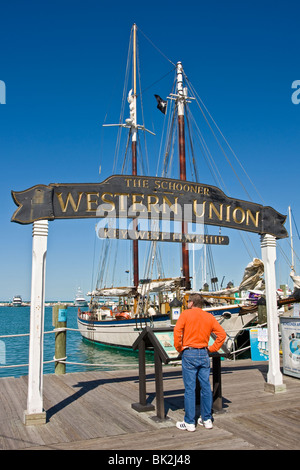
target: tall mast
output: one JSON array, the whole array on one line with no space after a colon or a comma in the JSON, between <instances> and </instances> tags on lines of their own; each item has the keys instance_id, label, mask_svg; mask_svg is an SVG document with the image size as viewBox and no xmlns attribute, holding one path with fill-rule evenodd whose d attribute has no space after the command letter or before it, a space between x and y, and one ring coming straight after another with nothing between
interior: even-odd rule
<instances>
[{"instance_id":1,"label":"tall mast","mask_svg":"<svg viewBox=\"0 0 300 470\"><path fill-rule=\"evenodd\" d=\"M291 269L293 276L295 272L294 267L294 257L293 240L292 227L291 212L291 208L290 206L288 207L289 215L290 232L291 246L291 258L292 260Z\"/></svg>"},{"instance_id":2,"label":"tall mast","mask_svg":"<svg viewBox=\"0 0 300 470\"><path fill-rule=\"evenodd\" d=\"M132 174L136 176L137 174L137 109L136 102L137 98L136 81L136 23L133 26L133 86L132 117L133 119L131 131L132 133ZM139 272L138 249L138 240L133 240L133 271L134 285L137 289L139 282ZM133 228L135 231L137 227L136 220L133 220Z\"/></svg>"},{"instance_id":3,"label":"tall mast","mask_svg":"<svg viewBox=\"0 0 300 470\"><path fill-rule=\"evenodd\" d=\"M112 126L121 127L130 129L132 140L131 146L132 152L132 175L137 176L137 133L139 129L147 132L153 135L155 135L151 130L146 129L144 125L137 124L137 56L136 37L137 27L135 23L132 28L133 32L133 90L131 89L128 95L128 99L130 112L130 117L125 120L125 123L111 124L104 124L105 127ZM138 240L133 240L133 273L134 285L137 289L139 282L138 244ZM137 229L137 222L135 218L133 221L133 230Z\"/></svg>"},{"instance_id":4,"label":"tall mast","mask_svg":"<svg viewBox=\"0 0 300 470\"><path fill-rule=\"evenodd\" d=\"M180 180L186 180L186 169L185 146L185 134L184 111L186 96L185 90L183 87L183 70L181 62L177 62L177 101L178 123L179 156ZM190 289L189 261L189 252L186 247L186 243L182 243L182 266L183 276L185 280L185 288ZM187 222L182 221L182 233L184 234L188 232Z\"/></svg>"}]
</instances>

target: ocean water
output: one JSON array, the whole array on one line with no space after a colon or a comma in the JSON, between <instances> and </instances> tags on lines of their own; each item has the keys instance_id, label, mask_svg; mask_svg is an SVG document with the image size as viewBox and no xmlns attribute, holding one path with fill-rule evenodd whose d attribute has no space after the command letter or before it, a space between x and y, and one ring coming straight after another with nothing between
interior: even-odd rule
<instances>
[{"instance_id":1,"label":"ocean water","mask_svg":"<svg viewBox=\"0 0 300 470\"><path fill-rule=\"evenodd\" d=\"M79 331L67 331L67 361L88 364L83 366L70 364L66 364L66 372L85 371L98 369L105 370L118 370L124 368L130 367L138 369L138 352L90 344L83 340ZM9 368L4 368L1 366L28 364L29 358L29 336L19 336L21 337L0 338L0 377L18 377L28 374L28 366ZM5 335L28 334L30 330L30 307L0 307L0 336ZM55 349L55 333L44 333L44 362L53 360ZM77 307L68 307L67 312L67 327L77 329ZM52 320L52 307L45 307L45 315L44 332L53 331ZM54 373L54 362L48 364L44 364L43 374ZM150 352L146 354L146 364L154 364L154 355ZM89 364L97 364L97 366L87 365Z\"/></svg>"}]
</instances>

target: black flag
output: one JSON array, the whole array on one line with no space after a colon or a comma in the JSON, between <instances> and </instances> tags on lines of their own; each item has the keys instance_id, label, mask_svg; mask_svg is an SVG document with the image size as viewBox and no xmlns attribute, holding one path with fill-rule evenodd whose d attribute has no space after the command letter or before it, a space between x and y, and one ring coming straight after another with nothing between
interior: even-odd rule
<instances>
[{"instance_id":1,"label":"black flag","mask_svg":"<svg viewBox=\"0 0 300 470\"><path fill-rule=\"evenodd\" d=\"M160 96L155 94L156 95L154 95L156 99L158 104L157 107L164 115L166 113L167 105L167 101L163 100Z\"/></svg>"}]
</instances>

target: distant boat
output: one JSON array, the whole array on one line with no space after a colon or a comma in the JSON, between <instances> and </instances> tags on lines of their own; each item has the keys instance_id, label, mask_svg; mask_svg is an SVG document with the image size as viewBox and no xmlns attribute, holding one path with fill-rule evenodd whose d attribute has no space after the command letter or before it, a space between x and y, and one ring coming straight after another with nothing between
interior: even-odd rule
<instances>
[{"instance_id":1,"label":"distant boat","mask_svg":"<svg viewBox=\"0 0 300 470\"><path fill-rule=\"evenodd\" d=\"M85 298L81 289L79 288L78 288L74 303L74 306L80 307L84 307L88 306L88 302Z\"/></svg>"},{"instance_id":2,"label":"distant boat","mask_svg":"<svg viewBox=\"0 0 300 470\"><path fill-rule=\"evenodd\" d=\"M18 307L23 305L22 299L20 295L17 295L13 297L12 305L15 307Z\"/></svg>"}]
</instances>

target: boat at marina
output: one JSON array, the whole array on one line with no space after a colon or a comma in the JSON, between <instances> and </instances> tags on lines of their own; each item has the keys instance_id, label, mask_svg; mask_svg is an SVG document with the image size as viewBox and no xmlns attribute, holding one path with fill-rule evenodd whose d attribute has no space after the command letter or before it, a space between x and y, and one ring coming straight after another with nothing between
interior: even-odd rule
<instances>
[{"instance_id":1,"label":"boat at marina","mask_svg":"<svg viewBox=\"0 0 300 470\"><path fill-rule=\"evenodd\" d=\"M74 306L81 307L86 307L88 306L88 302L85 298L82 291L79 286L79 288L77 290L76 296L74 302Z\"/></svg>"},{"instance_id":2,"label":"boat at marina","mask_svg":"<svg viewBox=\"0 0 300 470\"><path fill-rule=\"evenodd\" d=\"M22 297L19 295L17 295L13 297L12 304L13 307L18 307L23 306L23 304Z\"/></svg>"},{"instance_id":3,"label":"boat at marina","mask_svg":"<svg viewBox=\"0 0 300 470\"><path fill-rule=\"evenodd\" d=\"M148 242L140 239L133 239L129 242L132 246L133 284L123 288L98 286L90 293L91 299L88 311L78 310L78 327L82 337L90 342L120 347L130 348L146 325L157 329L172 326L172 303L176 302L180 309L187 307L187 300L190 293L198 291L191 283L190 268L190 251L184 235L188 234L186 223L181 221L182 237L178 239L181 246L181 276L172 278L159 277L155 281L152 276L154 259L159 255L159 242L152 239ZM257 299L264 291L257 289L257 296L251 294L251 290L256 289L263 273L262 261L253 260L251 268L255 269L255 277L234 289L222 291L207 292L200 290L207 300L206 310L214 314L227 333L227 346L230 351L236 338L245 327L257 320ZM176 119L178 124L177 129L179 144L179 153L178 158L181 187L192 188L187 183L185 148L185 111L188 104L197 98L190 95L189 90L184 84L187 80L180 61L175 65L175 85L168 97L169 102L155 95L158 109L165 115L169 104L173 106L173 116L169 118L170 132L174 131ZM149 132L144 125L137 124L137 98L139 94L136 87L137 82L136 71L137 64L136 51L136 36L137 28L135 24L132 29L133 53L133 87L127 95L129 106L129 116L124 123L104 125L128 129L131 140L131 177L139 190L135 197L136 205L143 198L141 181L137 179L138 160L137 151L138 131ZM139 272L139 243L149 243L151 247L148 255L149 263L143 280ZM167 137L168 143L163 168L163 176L167 179L169 169L175 165L169 149L174 146L173 137ZM103 260L100 264L102 269L112 261L107 252L103 250ZM128 140L122 169L129 165L127 156ZM134 218L131 222L133 230L137 230L137 222ZM195 181L199 182L196 169L193 173ZM103 242L110 243L109 237L105 238L102 231ZM165 198L166 205L172 206L170 202ZM155 230L161 233L161 226ZM215 284L217 277L213 277ZM207 231L200 235L205 236ZM243 298L240 292L244 292Z\"/></svg>"}]
</instances>

